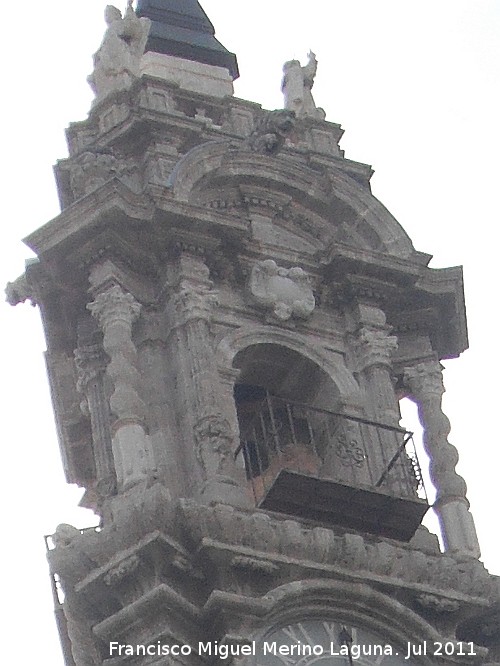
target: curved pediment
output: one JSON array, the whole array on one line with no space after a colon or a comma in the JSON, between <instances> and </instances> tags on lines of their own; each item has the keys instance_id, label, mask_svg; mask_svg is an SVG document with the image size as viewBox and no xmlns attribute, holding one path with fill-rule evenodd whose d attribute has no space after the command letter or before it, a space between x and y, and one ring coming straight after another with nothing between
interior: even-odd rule
<instances>
[{"instance_id":1,"label":"curved pediment","mask_svg":"<svg viewBox=\"0 0 500 666\"><path fill-rule=\"evenodd\" d=\"M309 167L302 156L286 152L276 156L263 155L228 141L203 143L189 152L178 162L168 182L175 199L206 207L220 208L251 217L257 213L261 224L267 220L276 230L281 229L281 243L286 230L296 235L312 248L323 249L334 243L341 243L360 249L383 252L396 257L407 258L415 252L412 242L399 223L373 195L367 186L360 183L345 171L343 159L338 164L319 169Z\"/></svg>"}]
</instances>

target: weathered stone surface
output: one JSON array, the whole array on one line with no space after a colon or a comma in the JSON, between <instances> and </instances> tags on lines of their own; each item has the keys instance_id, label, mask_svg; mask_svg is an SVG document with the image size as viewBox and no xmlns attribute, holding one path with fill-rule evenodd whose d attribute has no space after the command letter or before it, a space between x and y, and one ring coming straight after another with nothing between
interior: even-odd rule
<instances>
[{"instance_id":1,"label":"weathered stone surface","mask_svg":"<svg viewBox=\"0 0 500 666\"><path fill-rule=\"evenodd\" d=\"M292 60L285 63L283 70L282 90L284 95L285 109L294 111L298 117L311 117L324 120L325 116L323 109L317 108L313 98L311 90L313 86L318 64L314 52L308 53L308 63L303 68L298 60Z\"/></svg>"},{"instance_id":2,"label":"weathered stone surface","mask_svg":"<svg viewBox=\"0 0 500 666\"><path fill-rule=\"evenodd\" d=\"M105 8L105 19L108 27L99 50L94 54L94 71L87 79L96 96L96 102L115 92L129 89L134 81L140 74L140 64L146 43L151 23L150 19L137 17L132 7L132 0L128 0L127 9L123 18L119 9L110 5Z\"/></svg>"},{"instance_id":3,"label":"weathered stone surface","mask_svg":"<svg viewBox=\"0 0 500 666\"><path fill-rule=\"evenodd\" d=\"M226 68L188 60L173 56L150 51L143 55L141 62L141 73L174 83L182 89L221 98L233 95L233 80L229 72Z\"/></svg>"},{"instance_id":4,"label":"weathered stone surface","mask_svg":"<svg viewBox=\"0 0 500 666\"><path fill-rule=\"evenodd\" d=\"M200 640L242 641L288 619L298 608L315 617L333 613L389 635L397 642L454 639L457 628L482 636L477 661L499 661L494 629L500 582L481 565L463 480L455 471L457 452L447 441L449 424L441 409L442 383L438 359L459 355L467 345L461 269L429 269L430 256L416 251L405 231L369 190L370 167L345 159L338 145L342 128L326 121L311 96L317 61L287 63L284 82L285 110L265 112L256 104L235 99L226 71L151 53L141 59L146 24L137 20L129 4L124 18L111 7L108 32L95 60L93 84L98 97L87 119L68 128L69 157L55 168L63 213L26 239L39 258L7 290L12 305L30 298L39 304L47 337L47 362L67 479L85 488L85 502L99 511L102 526L82 533L68 525L57 528L49 558L51 572L59 577L65 594L64 610L75 666L103 664L105 641L195 643ZM419 404L447 551L440 554L436 538L420 527L407 544L339 521L308 520L295 508L260 510L255 490L295 463L299 449L310 465L305 476L329 488L371 492L388 507L404 498L385 487L394 456L409 464L401 445L397 390L409 392ZM404 499L419 504L416 477L409 474ZM281 412L260 409L280 397ZM304 494L301 483L295 484L292 501ZM382 435L372 436L374 426L384 426ZM302 498L304 506L324 496ZM183 666L201 663L196 655ZM347 416L351 427L338 425Z\"/></svg>"},{"instance_id":5,"label":"weathered stone surface","mask_svg":"<svg viewBox=\"0 0 500 666\"><path fill-rule=\"evenodd\" d=\"M256 126L248 140L248 145L253 151L270 155L276 155L283 147L287 138L293 130L295 123L295 112L287 110L276 110L265 113L263 117L259 119Z\"/></svg>"},{"instance_id":6,"label":"weathered stone surface","mask_svg":"<svg viewBox=\"0 0 500 666\"><path fill-rule=\"evenodd\" d=\"M456 448L446 440L452 426L442 410L441 403L444 390L441 365L436 361L430 360L405 369L405 380L418 406L420 419L424 429L424 444L430 458L430 473L437 495L435 506L441 523L444 541L449 549L468 553L479 558L480 550L473 520L466 497L467 486L464 480L454 469L459 460Z\"/></svg>"},{"instance_id":7,"label":"weathered stone surface","mask_svg":"<svg viewBox=\"0 0 500 666\"><path fill-rule=\"evenodd\" d=\"M308 276L302 268L298 267L287 269L278 266L274 260L269 259L258 262L252 269L249 284L250 293L257 304L271 311L278 320L286 321L292 317L307 319L314 311L315 303L313 292L310 286Z\"/></svg>"}]
</instances>

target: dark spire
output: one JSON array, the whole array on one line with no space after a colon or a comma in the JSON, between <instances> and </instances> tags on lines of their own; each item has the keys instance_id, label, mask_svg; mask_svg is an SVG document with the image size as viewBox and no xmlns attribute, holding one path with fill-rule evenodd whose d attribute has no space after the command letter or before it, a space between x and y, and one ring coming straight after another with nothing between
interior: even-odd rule
<instances>
[{"instance_id":1,"label":"dark spire","mask_svg":"<svg viewBox=\"0 0 500 666\"><path fill-rule=\"evenodd\" d=\"M152 22L151 29L145 51L152 51L221 67L228 69L233 79L238 78L239 74L236 56L230 52L214 37L215 31L212 24L197 0L138 0L136 12L139 17L148 17Z\"/></svg>"}]
</instances>

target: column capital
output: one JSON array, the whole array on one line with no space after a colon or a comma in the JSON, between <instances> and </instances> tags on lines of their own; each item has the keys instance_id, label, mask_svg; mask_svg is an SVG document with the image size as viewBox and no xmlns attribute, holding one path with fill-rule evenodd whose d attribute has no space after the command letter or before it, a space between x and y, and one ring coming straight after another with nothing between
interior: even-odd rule
<instances>
[{"instance_id":1,"label":"column capital","mask_svg":"<svg viewBox=\"0 0 500 666\"><path fill-rule=\"evenodd\" d=\"M218 296L216 291L212 290L209 284L199 283L189 279L184 279L180 282L178 290L173 296L172 301L179 323L183 324L187 321L195 319L199 319L210 320L213 309L218 303Z\"/></svg>"},{"instance_id":2,"label":"column capital","mask_svg":"<svg viewBox=\"0 0 500 666\"><path fill-rule=\"evenodd\" d=\"M140 314L142 306L130 293L126 291L118 284L114 284L96 295L94 301L88 304L87 307L91 313L100 323L104 327L118 320L123 321L131 325L137 320Z\"/></svg>"},{"instance_id":3,"label":"column capital","mask_svg":"<svg viewBox=\"0 0 500 666\"><path fill-rule=\"evenodd\" d=\"M445 391L442 372L443 367L438 360L427 360L410 367L404 368L404 381L415 398L420 400L432 395L441 397Z\"/></svg>"},{"instance_id":4,"label":"column capital","mask_svg":"<svg viewBox=\"0 0 500 666\"><path fill-rule=\"evenodd\" d=\"M389 335L390 329L386 328L378 328L363 326L358 331L355 343L357 354L357 366L361 371L369 367L378 365L387 366L391 366L392 354L397 348L398 344L397 337Z\"/></svg>"}]
</instances>

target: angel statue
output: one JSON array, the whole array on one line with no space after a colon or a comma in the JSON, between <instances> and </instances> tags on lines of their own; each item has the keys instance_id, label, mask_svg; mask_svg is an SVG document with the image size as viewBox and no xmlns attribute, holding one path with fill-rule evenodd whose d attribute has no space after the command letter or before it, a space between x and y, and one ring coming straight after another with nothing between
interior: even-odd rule
<instances>
[{"instance_id":1,"label":"angel statue","mask_svg":"<svg viewBox=\"0 0 500 666\"><path fill-rule=\"evenodd\" d=\"M299 60L290 60L284 64L283 69L282 91L284 95L284 108L295 112L297 118L306 117L310 117L324 120L325 116L323 109L316 107L311 90L313 86L317 68L317 61L316 56L311 50L308 55L308 64L302 67Z\"/></svg>"},{"instance_id":2,"label":"angel statue","mask_svg":"<svg viewBox=\"0 0 500 666\"><path fill-rule=\"evenodd\" d=\"M96 96L95 102L99 101L112 92L129 89L134 81L140 76L140 63L146 44L151 24L150 18L138 18L132 6L133 0L128 0L126 12L123 18L121 11L112 5L108 5L105 9L105 20L108 27L105 34L101 45L94 55L94 71L87 79Z\"/></svg>"}]
</instances>

